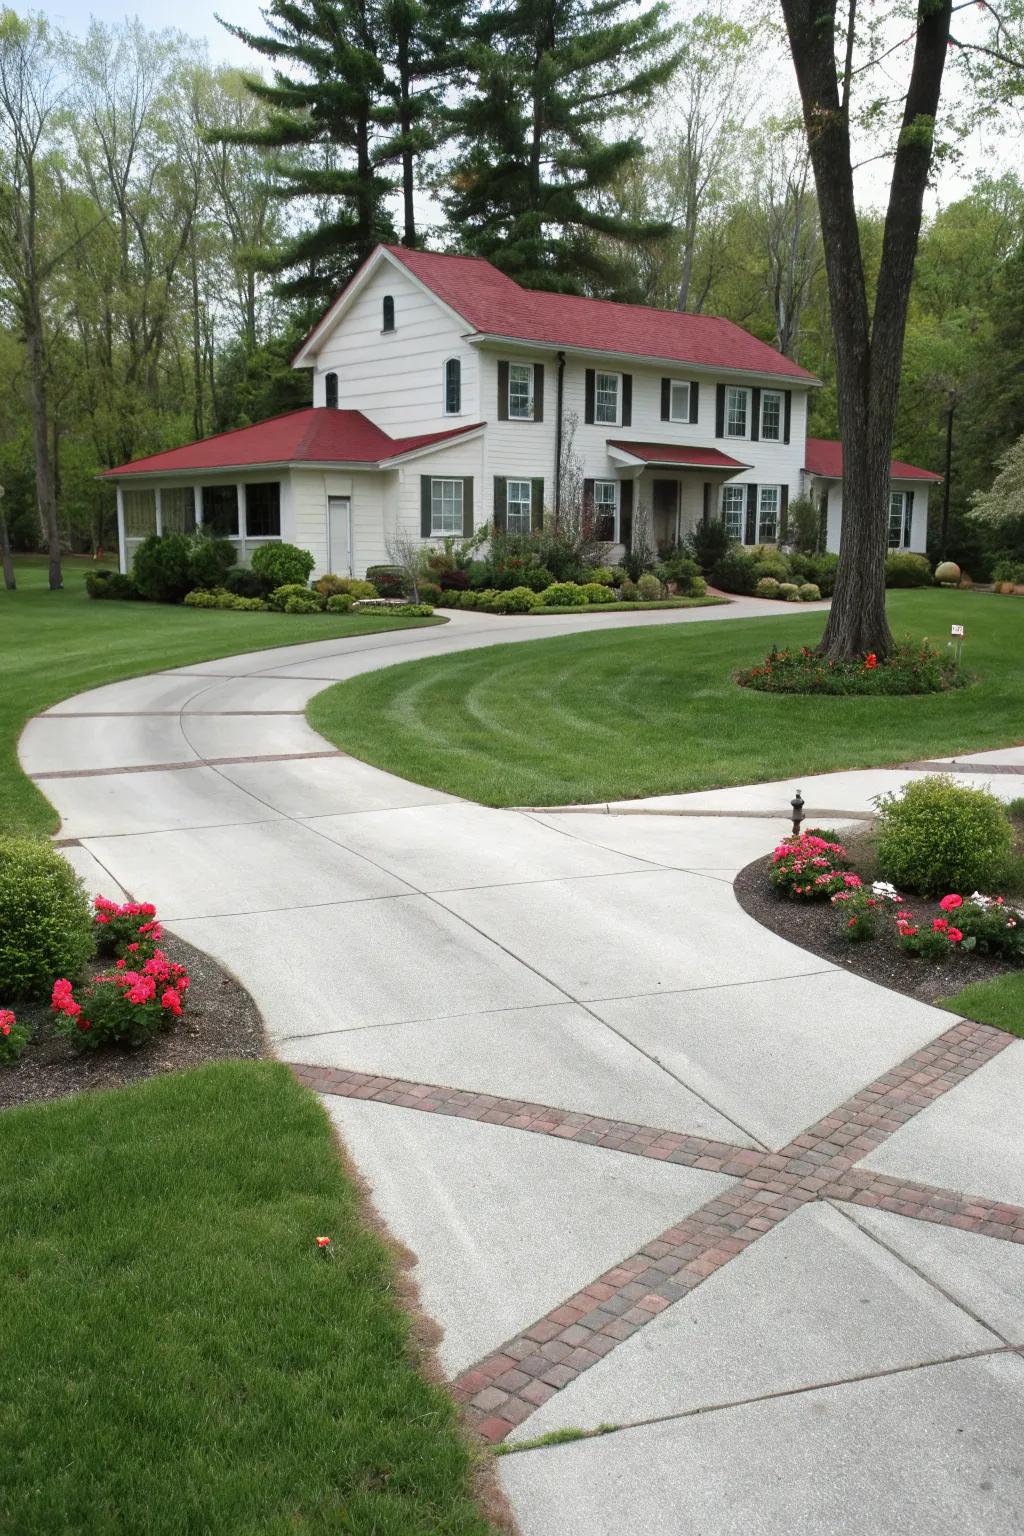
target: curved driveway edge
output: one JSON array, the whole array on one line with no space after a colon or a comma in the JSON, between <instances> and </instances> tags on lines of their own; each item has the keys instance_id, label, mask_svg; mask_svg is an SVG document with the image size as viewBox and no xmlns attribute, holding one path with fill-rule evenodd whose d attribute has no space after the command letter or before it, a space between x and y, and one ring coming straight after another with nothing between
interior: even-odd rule
<instances>
[{"instance_id":1,"label":"curved driveway edge","mask_svg":"<svg viewBox=\"0 0 1024 1536\"><path fill-rule=\"evenodd\" d=\"M170 928L232 970L257 1000L278 1053L322 1095L392 1232L416 1253L422 1302L445 1330L440 1354L472 1423L518 1450L500 1468L524 1535L683 1531L860 1536L1019 1532L1023 1465L1017 1429L1024 1395L1024 1155L1019 1131L1024 1045L853 977L764 930L737 907L731 878L785 829L777 786L629 804L630 816L491 811L391 776L335 751L304 722L307 699L330 683L380 665L476 646L626 625L765 616L763 603L723 608L508 621L456 614L445 628L322 642L212 662L95 689L40 715L22 735L21 761L61 813L67 854L93 889L153 899ZM828 777L836 813L861 811L868 775ZM530 1450L531 1436L604 1425L618 1433Z\"/></svg>"}]
</instances>

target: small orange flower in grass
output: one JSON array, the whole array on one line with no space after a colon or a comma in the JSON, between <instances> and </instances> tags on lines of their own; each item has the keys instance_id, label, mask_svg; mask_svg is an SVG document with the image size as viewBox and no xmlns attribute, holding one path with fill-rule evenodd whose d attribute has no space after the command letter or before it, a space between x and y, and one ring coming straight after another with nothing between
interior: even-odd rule
<instances>
[{"instance_id":1,"label":"small orange flower in grass","mask_svg":"<svg viewBox=\"0 0 1024 1536\"><path fill-rule=\"evenodd\" d=\"M317 1236L316 1241L318 1248L325 1257L333 1257L333 1252L330 1236Z\"/></svg>"}]
</instances>

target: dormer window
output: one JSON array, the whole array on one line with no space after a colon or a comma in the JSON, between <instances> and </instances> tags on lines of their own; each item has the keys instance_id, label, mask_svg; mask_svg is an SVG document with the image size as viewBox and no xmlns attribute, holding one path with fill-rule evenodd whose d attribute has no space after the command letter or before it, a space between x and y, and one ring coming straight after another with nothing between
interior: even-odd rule
<instances>
[{"instance_id":1,"label":"dormer window","mask_svg":"<svg viewBox=\"0 0 1024 1536\"><path fill-rule=\"evenodd\" d=\"M325 406L331 409L338 409L338 376L336 372L328 372L325 377Z\"/></svg>"},{"instance_id":2,"label":"dormer window","mask_svg":"<svg viewBox=\"0 0 1024 1536\"><path fill-rule=\"evenodd\" d=\"M395 331L395 305L393 296L385 295L382 302L382 332L391 332Z\"/></svg>"},{"instance_id":3,"label":"dormer window","mask_svg":"<svg viewBox=\"0 0 1024 1536\"><path fill-rule=\"evenodd\" d=\"M444 364L444 409L446 415L458 415L461 411L461 361L457 358L450 358Z\"/></svg>"}]
</instances>

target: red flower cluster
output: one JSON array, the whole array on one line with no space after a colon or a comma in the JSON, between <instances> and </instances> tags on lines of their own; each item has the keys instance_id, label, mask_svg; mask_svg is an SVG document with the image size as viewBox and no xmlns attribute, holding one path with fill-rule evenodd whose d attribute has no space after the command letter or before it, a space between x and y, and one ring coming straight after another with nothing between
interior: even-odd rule
<instances>
[{"instance_id":1,"label":"red flower cluster","mask_svg":"<svg viewBox=\"0 0 1024 1536\"><path fill-rule=\"evenodd\" d=\"M774 887L791 895L808 899L824 899L845 888L856 889L862 884L858 876L847 871L847 854L844 846L829 841L813 833L806 833L789 839L778 845L773 852L769 880Z\"/></svg>"},{"instance_id":2,"label":"red flower cluster","mask_svg":"<svg viewBox=\"0 0 1024 1536\"><path fill-rule=\"evenodd\" d=\"M867 654L864 665L866 670L873 670L877 668L878 664L877 654L873 652Z\"/></svg>"},{"instance_id":3,"label":"red flower cluster","mask_svg":"<svg viewBox=\"0 0 1024 1536\"><path fill-rule=\"evenodd\" d=\"M97 976L83 994L82 1004L75 998L73 986L66 978L55 981L51 999L52 1008L61 1018L63 1028L69 1033L77 1031L80 1043L92 1045L111 1040L137 1045L181 1016L190 980L184 967L169 960L162 951L156 950L138 969L130 969L125 959L118 959L113 972Z\"/></svg>"},{"instance_id":4,"label":"red flower cluster","mask_svg":"<svg viewBox=\"0 0 1024 1536\"><path fill-rule=\"evenodd\" d=\"M18 1060L28 1043L29 1031L24 1025L18 1025L14 1012L7 1009L0 1009L0 1065L12 1064Z\"/></svg>"},{"instance_id":5,"label":"red flower cluster","mask_svg":"<svg viewBox=\"0 0 1024 1536\"><path fill-rule=\"evenodd\" d=\"M144 945L147 954L154 954L156 944L162 936L162 927L156 919L156 907L150 902L128 902L120 904L98 895L94 899L94 920L98 928L97 947L101 953L123 954L130 949L134 951Z\"/></svg>"}]
</instances>

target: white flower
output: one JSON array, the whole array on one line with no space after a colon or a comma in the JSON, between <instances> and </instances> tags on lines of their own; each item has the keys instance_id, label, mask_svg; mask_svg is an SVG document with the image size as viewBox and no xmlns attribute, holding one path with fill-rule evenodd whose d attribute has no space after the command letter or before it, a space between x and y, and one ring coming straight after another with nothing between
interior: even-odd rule
<instances>
[{"instance_id":1,"label":"white flower","mask_svg":"<svg viewBox=\"0 0 1024 1536\"><path fill-rule=\"evenodd\" d=\"M903 899L896 889L891 883L882 881L875 881L872 885L872 894L881 899L900 903Z\"/></svg>"},{"instance_id":2,"label":"white flower","mask_svg":"<svg viewBox=\"0 0 1024 1536\"><path fill-rule=\"evenodd\" d=\"M975 890L969 899L973 904L984 910L993 904L993 898L985 895Z\"/></svg>"}]
</instances>

